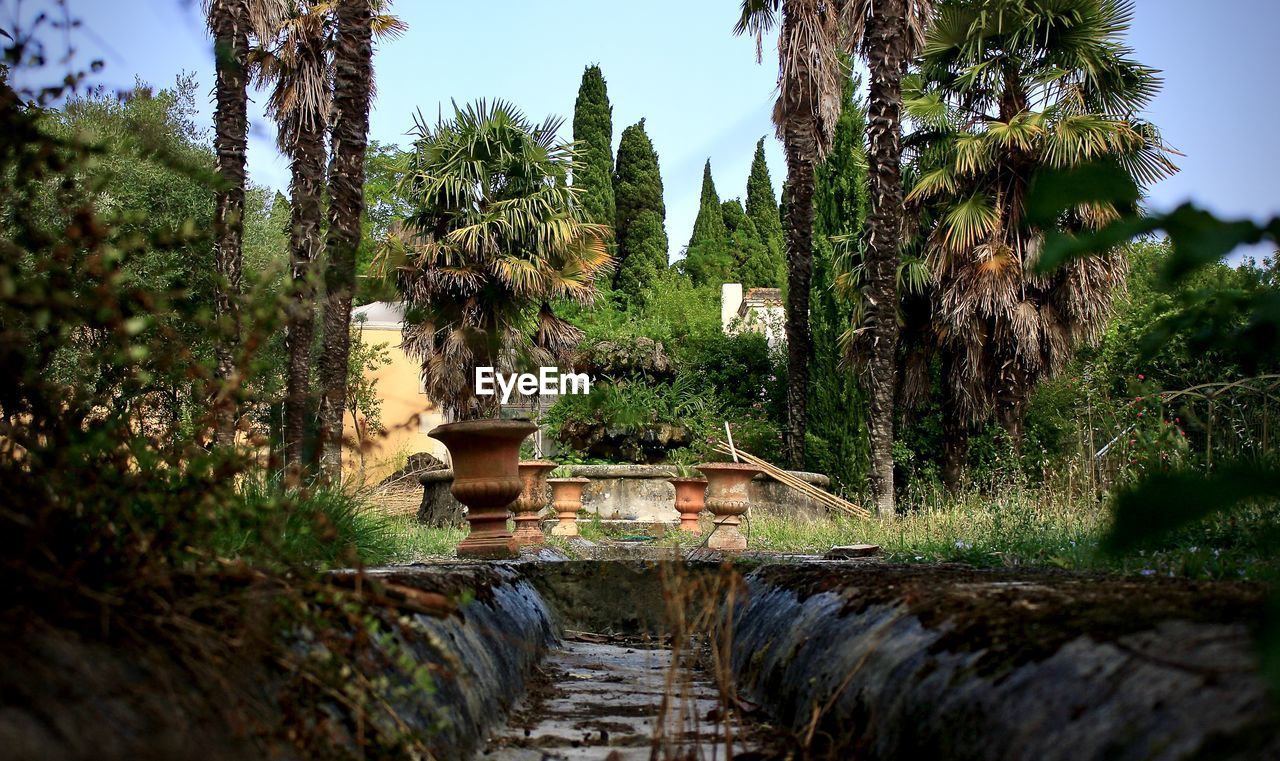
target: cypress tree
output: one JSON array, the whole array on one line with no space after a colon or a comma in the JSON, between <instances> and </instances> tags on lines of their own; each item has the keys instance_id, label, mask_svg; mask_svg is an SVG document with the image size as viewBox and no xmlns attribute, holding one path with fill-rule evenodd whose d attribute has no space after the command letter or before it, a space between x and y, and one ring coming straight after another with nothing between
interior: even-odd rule
<instances>
[{"instance_id":1,"label":"cypress tree","mask_svg":"<svg viewBox=\"0 0 1280 761\"><path fill-rule=\"evenodd\" d=\"M745 288L766 287L778 287L783 280L784 274L782 263L772 258L764 245L752 219L744 215L740 226L731 234L730 245L735 261L735 277Z\"/></svg>"},{"instance_id":2,"label":"cypress tree","mask_svg":"<svg viewBox=\"0 0 1280 761\"><path fill-rule=\"evenodd\" d=\"M723 214L723 210L712 178L709 158L704 167L699 210L688 246L690 251L694 250L695 246L705 241L725 242L728 236Z\"/></svg>"},{"instance_id":3,"label":"cypress tree","mask_svg":"<svg viewBox=\"0 0 1280 761\"><path fill-rule=\"evenodd\" d=\"M810 308L814 347L807 410L807 467L828 474L837 488L847 492L863 484L870 459L866 414L867 403L853 372L841 368L840 335L851 326L853 306L836 292L834 284L838 272L832 236L850 236L852 246L857 244L868 207L866 151L863 142L866 119L866 107L856 96L857 82L851 77L844 85L844 106L837 124L833 146L825 161L816 168L813 284Z\"/></svg>"},{"instance_id":4,"label":"cypress tree","mask_svg":"<svg viewBox=\"0 0 1280 761\"><path fill-rule=\"evenodd\" d=\"M576 101L573 122L573 139L578 145L580 165L574 176L574 186L582 189L582 202L591 221L603 224L614 224L616 213L615 197L612 179L614 161L612 145L612 110L608 98L606 82L598 65L592 65L585 69Z\"/></svg>"},{"instance_id":5,"label":"cypress tree","mask_svg":"<svg viewBox=\"0 0 1280 761\"><path fill-rule=\"evenodd\" d=\"M723 222L726 228L726 234L731 237L742 225L746 218L743 207L739 199L734 198L724 201L721 205Z\"/></svg>"},{"instance_id":6,"label":"cypress tree","mask_svg":"<svg viewBox=\"0 0 1280 761\"><path fill-rule=\"evenodd\" d=\"M667 267L668 241L665 226L665 208L662 183L657 155L644 128L644 118L625 129L621 136L613 182L616 211L614 227L618 251L618 268L614 278L614 286L623 298L639 300L655 275Z\"/></svg>"},{"instance_id":7,"label":"cypress tree","mask_svg":"<svg viewBox=\"0 0 1280 761\"><path fill-rule=\"evenodd\" d=\"M779 274L777 280L768 285L779 285L785 272L784 237L778 203L775 198L764 150L764 137L758 141L748 178L745 213L753 222L769 261L761 264L759 268L776 270Z\"/></svg>"}]
</instances>

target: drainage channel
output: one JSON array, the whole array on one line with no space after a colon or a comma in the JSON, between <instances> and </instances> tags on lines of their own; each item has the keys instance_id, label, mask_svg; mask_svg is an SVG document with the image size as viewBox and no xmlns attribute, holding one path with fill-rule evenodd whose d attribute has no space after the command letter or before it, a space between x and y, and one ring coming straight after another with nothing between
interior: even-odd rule
<instances>
[{"instance_id":1,"label":"drainage channel","mask_svg":"<svg viewBox=\"0 0 1280 761\"><path fill-rule=\"evenodd\" d=\"M673 652L622 640L589 637L567 639L544 659L532 688L477 757L491 761L569 761L586 760L624 761L729 759L760 745L750 727L741 727L737 721L726 721L719 690L710 674L681 657L673 669Z\"/></svg>"}]
</instances>

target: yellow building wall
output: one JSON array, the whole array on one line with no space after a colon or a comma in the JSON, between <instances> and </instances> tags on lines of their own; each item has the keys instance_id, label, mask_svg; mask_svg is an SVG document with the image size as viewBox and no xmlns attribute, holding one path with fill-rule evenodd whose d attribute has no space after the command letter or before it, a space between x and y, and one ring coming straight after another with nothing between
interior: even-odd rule
<instances>
[{"instance_id":1,"label":"yellow building wall","mask_svg":"<svg viewBox=\"0 0 1280 761\"><path fill-rule=\"evenodd\" d=\"M384 346L391 360L389 364L366 372L366 378L375 379L375 391L382 403L381 416L382 431L370 431L363 419L352 432L349 412L345 422L348 444L344 452L344 480L350 483L375 485L404 465L408 455L425 451L447 463L447 451L441 443L428 437L427 431L444 422L439 407L430 402L422 388L419 364L408 356L400 347L402 336L400 329L360 327L361 339L370 346ZM355 444L358 436L361 440L359 448Z\"/></svg>"}]
</instances>

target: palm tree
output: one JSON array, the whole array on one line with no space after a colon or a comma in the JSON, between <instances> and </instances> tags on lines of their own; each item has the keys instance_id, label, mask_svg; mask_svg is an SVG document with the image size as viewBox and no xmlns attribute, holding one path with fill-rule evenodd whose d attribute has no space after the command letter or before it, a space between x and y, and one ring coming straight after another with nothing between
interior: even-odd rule
<instances>
[{"instance_id":1,"label":"palm tree","mask_svg":"<svg viewBox=\"0 0 1280 761\"><path fill-rule=\"evenodd\" d=\"M216 98L215 123L215 147L220 184L215 194L214 237L215 267L220 281L215 297L215 314L224 333L216 347L216 374L222 387L216 396L215 415L217 441L224 445L233 442L236 416L233 390L236 384L236 351L241 336L238 303L242 278L242 247L246 176L248 82L250 39L271 40L283 14L284 0L204 0L203 8L215 45Z\"/></svg>"},{"instance_id":2,"label":"palm tree","mask_svg":"<svg viewBox=\"0 0 1280 761\"><path fill-rule=\"evenodd\" d=\"M1021 442L1027 401L1036 384L1060 371L1079 345L1097 340L1128 268L1120 250L1076 260L1046 276L1034 270L1044 231L1026 223L1024 205L1029 184L1036 171L1102 161L1119 165L1142 187L1176 172L1155 127L1134 117L1160 89L1157 72L1134 61L1122 40L1133 14L1133 0L949 0L942 5L925 43L920 76L910 82L907 108L922 130L913 140L920 175L907 201L926 205L935 222L927 232L926 252L934 282L933 313L935 343L943 350L952 407L970 426L995 417L1016 446ZM1058 221L1066 229L1093 228L1115 218L1118 210L1105 202L1082 205Z\"/></svg>"},{"instance_id":3,"label":"palm tree","mask_svg":"<svg viewBox=\"0 0 1280 761\"><path fill-rule=\"evenodd\" d=\"M813 349L809 318L815 165L823 159L830 148L841 105L842 85L848 71L839 58L848 47L839 19L841 4L824 0L744 0L734 34L751 33L757 37L757 60L763 34L774 27L781 12L779 47L779 95L772 115L778 137L783 141L787 165L784 202L788 289L785 316L788 362L787 418L785 442L787 466L797 469L805 467L805 424L809 360Z\"/></svg>"},{"instance_id":4,"label":"palm tree","mask_svg":"<svg viewBox=\"0 0 1280 761\"><path fill-rule=\"evenodd\" d=\"M557 299L590 304L596 295L597 275L613 263L607 249L610 228L590 222L580 198L581 190L565 182L578 165L572 147L557 141L561 120L552 117L536 125L507 102L456 107L454 117L431 127L418 122L415 149L401 187L414 199L418 209L394 234L388 253L398 263L398 284L406 304L404 347L421 362L428 396L442 407L447 418L457 420L498 414L497 397L476 397L472 387L476 367L491 366L502 372L567 360L582 333L554 314L550 304Z\"/></svg>"},{"instance_id":5,"label":"palm tree","mask_svg":"<svg viewBox=\"0 0 1280 761\"><path fill-rule=\"evenodd\" d=\"M356 283L356 254L360 243L364 205L363 191L370 108L373 88L372 45L378 5L374 0L344 0L337 5L333 63L334 71L332 144L329 171L329 203L326 245L327 265L324 278L326 294L323 321L322 353L319 365L320 399L320 446L322 471L329 481L338 481L341 473L341 458L350 348L350 318Z\"/></svg>"},{"instance_id":6,"label":"palm tree","mask_svg":"<svg viewBox=\"0 0 1280 761\"><path fill-rule=\"evenodd\" d=\"M752 32L757 36L757 56L762 33L772 28L780 10L782 19L779 47L779 96L773 116L786 155L788 298L785 318L788 346L787 457L791 468L804 466L804 422L811 341L808 318L812 256L814 169L830 148L840 111L843 81L849 74L840 56L862 51L871 68L868 123L871 209L866 222L865 263L868 281L865 293L868 305L865 329L872 335L868 378L870 387L872 463L870 483L880 514L893 514L892 466L894 363L897 330L895 277L900 226L900 82L907 63L921 38L933 0L743 0L741 16L734 33Z\"/></svg>"},{"instance_id":7,"label":"palm tree","mask_svg":"<svg viewBox=\"0 0 1280 761\"><path fill-rule=\"evenodd\" d=\"M310 412L311 361L317 285L314 267L321 251L322 198L326 157L325 135L331 101L329 51L332 28L332 4L310 0L296 0L282 25L277 46L261 53L261 78L274 84L267 110L278 123L278 145L290 157L291 173L290 198L290 243L293 286L286 315L286 349L288 357L283 438L286 464L295 471L301 467L307 418Z\"/></svg>"},{"instance_id":8,"label":"palm tree","mask_svg":"<svg viewBox=\"0 0 1280 761\"><path fill-rule=\"evenodd\" d=\"M847 8L854 37L860 41L869 70L867 148L870 209L864 226L863 251L865 314L859 330L869 345L866 358L869 405L868 423L871 454L869 485L878 515L889 517L896 514L893 453L899 327L897 282L903 236L901 154L901 85L908 63L922 45L926 23L932 12L933 0L855 0Z\"/></svg>"},{"instance_id":9,"label":"palm tree","mask_svg":"<svg viewBox=\"0 0 1280 761\"><path fill-rule=\"evenodd\" d=\"M282 23L275 46L257 52L261 80L274 84L267 109L278 123L278 144L291 158L291 233L290 240L293 283L287 315L287 337L288 365L284 433L286 463L295 468L301 467L307 418L313 413L311 402L311 361L318 279L315 271L322 245L323 189L327 154L325 137L332 100L332 52L336 38L333 0L290 0L289 12ZM372 37L395 37L405 29L398 18L382 13L388 3L378 0L373 3Z\"/></svg>"}]
</instances>

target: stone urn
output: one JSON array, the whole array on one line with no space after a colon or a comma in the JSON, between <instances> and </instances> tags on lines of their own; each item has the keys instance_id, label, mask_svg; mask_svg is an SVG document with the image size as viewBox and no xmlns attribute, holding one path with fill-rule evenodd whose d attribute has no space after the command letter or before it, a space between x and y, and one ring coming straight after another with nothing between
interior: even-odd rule
<instances>
[{"instance_id":1,"label":"stone urn","mask_svg":"<svg viewBox=\"0 0 1280 761\"><path fill-rule=\"evenodd\" d=\"M680 513L680 520L679 529L691 533L700 534L699 515L704 508L708 482L705 478L683 477L668 479L675 489L675 509Z\"/></svg>"},{"instance_id":2,"label":"stone urn","mask_svg":"<svg viewBox=\"0 0 1280 761\"><path fill-rule=\"evenodd\" d=\"M540 545L545 544L545 537L540 527L540 513L547 504L547 474L558 465L553 462L540 460L519 462L518 468L523 490L515 503L514 515L515 527L514 534L517 546Z\"/></svg>"},{"instance_id":3,"label":"stone urn","mask_svg":"<svg viewBox=\"0 0 1280 761\"><path fill-rule=\"evenodd\" d=\"M471 533L456 547L459 558L490 559L505 559L518 557L516 540L507 529L508 508L521 492L523 487L518 468L519 447L525 438L537 429L530 421L485 419L464 421L439 425L427 434L441 442L449 449L454 477L451 492L456 499L468 508L467 518Z\"/></svg>"},{"instance_id":4,"label":"stone urn","mask_svg":"<svg viewBox=\"0 0 1280 761\"><path fill-rule=\"evenodd\" d=\"M739 530L740 516L746 512L749 505L749 486L753 477L760 471L753 466L742 463L708 463L694 466L707 478L706 506L713 513L715 526L707 542L708 548L723 551L740 551L746 549L746 540Z\"/></svg>"},{"instance_id":5,"label":"stone urn","mask_svg":"<svg viewBox=\"0 0 1280 761\"><path fill-rule=\"evenodd\" d=\"M591 479L576 477L574 478L551 478L546 481L551 485L553 505L558 517L558 523L551 528L551 534L555 536L579 536L579 531L576 520L577 514L581 507L583 490Z\"/></svg>"}]
</instances>

